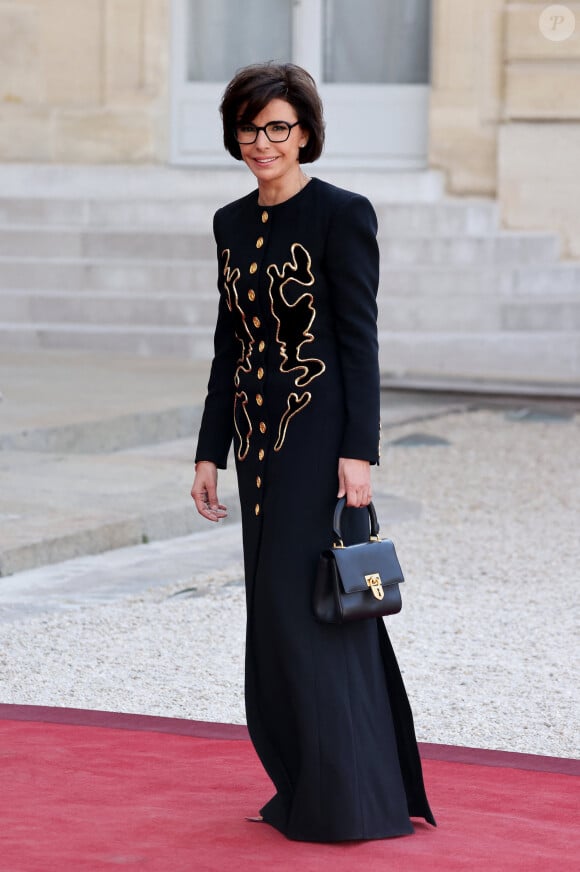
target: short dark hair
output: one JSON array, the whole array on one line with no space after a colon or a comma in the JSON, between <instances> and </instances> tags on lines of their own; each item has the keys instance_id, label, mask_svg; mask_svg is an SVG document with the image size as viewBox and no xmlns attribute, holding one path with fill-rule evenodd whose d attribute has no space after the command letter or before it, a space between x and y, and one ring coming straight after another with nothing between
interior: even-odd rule
<instances>
[{"instance_id":1,"label":"short dark hair","mask_svg":"<svg viewBox=\"0 0 580 872\"><path fill-rule=\"evenodd\" d=\"M300 149L299 163L309 163L315 161L322 152L324 141L324 124L322 103L313 78L306 70L294 64L267 62L244 67L238 71L225 90L220 107L222 119L224 144L227 151L238 160L242 159L240 147L235 138L235 126L240 121L251 122L272 99L284 99L294 108L301 126L309 133L308 142Z\"/></svg>"}]
</instances>

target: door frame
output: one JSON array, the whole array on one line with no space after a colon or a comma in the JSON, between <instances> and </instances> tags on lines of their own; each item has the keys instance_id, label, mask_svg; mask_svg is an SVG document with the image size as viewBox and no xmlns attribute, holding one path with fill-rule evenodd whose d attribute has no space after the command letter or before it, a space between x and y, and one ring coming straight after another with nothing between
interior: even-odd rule
<instances>
[{"instance_id":1,"label":"door frame","mask_svg":"<svg viewBox=\"0 0 580 872\"><path fill-rule=\"evenodd\" d=\"M326 129L326 148L317 165L331 169L419 170L427 168L430 85L366 85L321 83L319 90L325 109ZM170 163L177 166L224 167L227 159L223 146L218 108L226 83L187 81L187 45L188 23L187 0L171 0ZM293 28L292 49L294 62L309 70L318 83L322 77L322 0L294 0L292 11ZM365 125L371 115L378 112L384 121L384 136L372 143L365 132Z\"/></svg>"}]
</instances>

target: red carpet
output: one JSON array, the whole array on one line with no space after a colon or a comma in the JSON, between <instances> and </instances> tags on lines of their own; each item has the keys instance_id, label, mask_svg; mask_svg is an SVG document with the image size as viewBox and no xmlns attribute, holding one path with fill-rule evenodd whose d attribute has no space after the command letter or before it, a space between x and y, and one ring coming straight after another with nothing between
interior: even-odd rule
<instances>
[{"instance_id":1,"label":"red carpet","mask_svg":"<svg viewBox=\"0 0 580 872\"><path fill-rule=\"evenodd\" d=\"M97 872L121 868L151 872L262 872L352 872L359 869L368 872L453 872L459 870L564 872L579 868L580 844L577 804L580 766L576 761L427 745L421 745L428 793L440 827L436 830L417 821L415 836L377 842L318 845L290 842L266 825L245 822L271 794L271 787L256 758L244 728L120 714L0 705L0 750L2 785L0 796L0 872Z\"/></svg>"}]
</instances>

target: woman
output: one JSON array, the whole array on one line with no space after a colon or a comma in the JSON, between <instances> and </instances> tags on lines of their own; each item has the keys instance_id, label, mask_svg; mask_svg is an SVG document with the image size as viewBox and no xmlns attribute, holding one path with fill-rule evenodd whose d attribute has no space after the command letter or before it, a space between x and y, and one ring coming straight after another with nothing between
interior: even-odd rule
<instances>
[{"instance_id":1,"label":"woman","mask_svg":"<svg viewBox=\"0 0 580 872\"><path fill-rule=\"evenodd\" d=\"M371 498L370 465L379 462L379 386L376 297L379 265L375 214L367 199L306 176L301 166L320 157L324 136L322 108L312 77L296 65L270 63L243 68L228 85L221 104L225 149L246 163L258 181L258 190L218 210L213 221L219 262L220 305L215 335L215 351L197 449L193 498L201 515L215 522L227 512L217 496L217 469L224 468L233 438L241 504L247 605L246 673L245 690L248 727L257 752L277 791L259 816L293 840L322 841L384 838L414 832L409 816L421 816L434 823L425 794L410 709L398 667L382 621L365 621L345 626L320 625L312 616L311 595L319 553L330 544L336 496L346 496L351 542L368 538L368 504Z\"/></svg>"}]
</instances>

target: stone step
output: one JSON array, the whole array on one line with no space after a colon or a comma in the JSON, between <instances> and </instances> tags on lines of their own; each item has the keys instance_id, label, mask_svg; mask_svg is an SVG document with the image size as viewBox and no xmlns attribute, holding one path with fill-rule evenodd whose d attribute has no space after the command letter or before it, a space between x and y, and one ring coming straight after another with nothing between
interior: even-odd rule
<instances>
[{"instance_id":1,"label":"stone step","mask_svg":"<svg viewBox=\"0 0 580 872\"><path fill-rule=\"evenodd\" d=\"M443 376L458 376L480 378L506 378L536 381L578 382L580 378L580 331L531 331L521 330L486 332L462 331L395 331L381 329L379 333L381 369L383 373L401 376L437 373ZM4 350L77 349L88 351L186 358L192 360L210 360L213 352L212 329L197 327L163 327L68 324L45 324L36 325L18 324L0 324L0 345Z\"/></svg>"},{"instance_id":2,"label":"stone step","mask_svg":"<svg viewBox=\"0 0 580 872\"><path fill-rule=\"evenodd\" d=\"M15 227L36 227L69 229L79 228L150 228L162 229L170 227L186 230L196 229L208 231L211 227L213 214L219 205L216 200L190 199L159 199L137 200L115 199L84 199L0 197L0 224Z\"/></svg>"},{"instance_id":3,"label":"stone step","mask_svg":"<svg viewBox=\"0 0 580 872\"><path fill-rule=\"evenodd\" d=\"M504 233L496 236L456 238L394 239L384 238L380 240L381 258L388 263L395 265L410 265L418 263L425 265L450 265L457 266L468 265L493 266L529 264L552 264L559 258L560 242L555 235L539 233L535 234Z\"/></svg>"},{"instance_id":4,"label":"stone step","mask_svg":"<svg viewBox=\"0 0 580 872\"><path fill-rule=\"evenodd\" d=\"M139 261L208 258L215 254L215 244L212 235L183 231L149 230L49 228L24 228L0 227L0 257L18 257L81 259L85 258L126 259Z\"/></svg>"},{"instance_id":5,"label":"stone step","mask_svg":"<svg viewBox=\"0 0 580 872\"><path fill-rule=\"evenodd\" d=\"M217 272L214 258L123 258L118 250L114 257L21 257L0 256L0 289L32 288L46 290L76 290L86 288L108 290L134 289L148 292L156 290L193 292L200 284L206 289L215 287ZM558 243L555 237L539 234L536 239L516 235L484 239L381 240L382 269L393 270L397 268L441 268L438 276L448 283L447 275L457 269L498 269L510 267L514 269L535 264L545 277L545 270L560 266L560 262L556 260ZM471 279L478 281L478 274L474 272Z\"/></svg>"},{"instance_id":6,"label":"stone step","mask_svg":"<svg viewBox=\"0 0 580 872\"><path fill-rule=\"evenodd\" d=\"M89 463L84 455L8 452L2 453L4 493L0 496L0 577L38 566L133 545L177 537L208 529L208 522L195 511L190 495L193 472L193 440L189 438L155 446L145 446L125 451L92 455ZM230 469L220 472L221 498L228 507L228 518L219 523L231 523L240 520L239 502L236 497L235 472L232 464Z\"/></svg>"},{"instance_id":7,"label":"stone step","mask_svg":"<svg viewBox=\"0 0 580 872\"><path fill-rule=\"evenodd\" d=\"M4 291L0 297L0 322L7 324L47 324L118 325L173 327L198 326L213 330L217 313L217 292L189 294L135 294L101 293L97 295L70 292L44 291ZM580 294L575 298L525 299L510 301L496 294L467 295L460 292L453 294L400 295L391 292L383 285L379 298L379 328L399 331L418 330L483 332L493 330L560 330L580 329Z\"/></svg>"},{"instance_id":8,"label":"stone step","mask_svg":"<svg viewBox=\"0 0 580 872\"><path fill-rule=\"evenodd\" d=\"M202 294L215 292L217 277L216 259L141 262L66 259L56 260L0 258L0 291L66 291L95 294L117 292L124 294ZM561 261L545 266L489 266L390 264L382 260L381 281L384 292L391 294L426 296L431 294L496 295L531 298L535 296L545 298L580 295L580 262Z\"/></svg>"},{"instance_id":9,"label":"stone step","mask_svg":"<svg viewBox=\"0 0 580 872\"><path fill-rule=\"evenodd\" d=\"M580 299L556 302L541 300L512 302L502 305L501 315L502 319L502 329L508 330L535 331L550 331L575 330L580 331Z\"/></svg>"},{"instance_id":10,"label":"stone step","mask_svg":"<svg viewBox=\"0 0 580 872\"><path fill-rule=\"evenodd\" d=\"M103 325L116 324L171 326L202 325L209 327L215 325L218 303L218 292L189 294L132 294L102 293L95 295L83 293L50 291L4 291L0 296L0 322L25 323L32 325L36 323L71 323Z\"/></svg>"},{"instance_id":11,"label":"stone step","mask_svg":"<svg viewBox=\"0 0 580 872\"><path fill-rule=\"evenodd\" d=\"M162 291L192 293L199 289L216 289L217 273L215 259L179 261L107 261L100 259L72 259L48 260L38 259L0 258L0 289L30 289L80 291L117 291L143 293Z\"/></svg>"},{"instance_id":12,"label":"stone step","mask_svg":"<svg viewBox=\"0 0 580 872\"><path fill-rule=\"evenodd\" d=\"M379 224L379 237L445 237L450 236L463 237L492 235L499 233L499 209L493 200L452 200L435 203L401 204L374 204Z\"/></svg>"},{"instance_id":13,"label":"stone step","mask_svg":"<svg viewBox=\"0 0 580 872\"><path fill-rule=\"evenodd\" d=\"M183 438L193 439L198 431L203 409L202 405L181 405L158 409L148 409L107 415L86 420L76 420L32 426L28 425L0 432L0 451L19 451L74 454L91 454L119 451L143 445L153 445Z\"/></svg>"},{"instance_id":14,"label":"stone step","mask_svg":"<svg viewBox=\"0 0 580 872\"><path fill-rule=\"evenodd\" d=\"M578 298L580 294L580 263L573 261L559 261L548 266L490 266L408 265L404 266L387 264L383 261L381 269L381 288L384 295L416 297L419 305L423 305L423 299L431 296L440 297L460 295L466 297L482 296L532 300L538 298L548 301L552 298Z\"/></svg>"},{"instance_id":15,"label":"stone step","mask_svg":"<svg viewBox=\"0 0 580 872\"><path fill-rule=\"evenodd\" d=\"M215 242L210 235L185 232L110 230L88 230L21 228L0 228L0 258L71 259L135 260L144 263L162 260L191 260L203 258L212 259L215 254ZM381 256L389 264L465 265L547 264L558 260L560 244L556 235L538 232L506 232L494 235L459 237L454 236L394 238L387 234L380 237Z\"/></svg>"},{"instance_id":16,"label":"stone step","mask_svg":"<svg viewBox=\"0 0 580 872\"><path fill-rule=\"evenodd\" d=\"M580 330L580 294L576 299L522 300L511 302L493 294L468 297L459 293L454 295L444 295L428 294L424 298L404 296L380 295L378 329L398 332L419 331L450 334L458 331L473 334L483 334L491 332L530 331L558 332Z\"/></svg>"},{"instance_id":17,"label":"stone step","mask_svg":"<svg viewBox=\"0 0 580 872\"><path fill-rule=\"evenodd\" d=\"M228 162L224 153L224 168L182 168L148 164L87 165L79 164L36 164L22 163L0 164L0 190L4 196L13 198L82 199L105 201L182 200L186 201L201 200L213 201L216 208L255 189L255 180L244 165L237 162ZM427 170L391 172L368 170L339 169L323 166L323 157L312 174L340 187L359 192L371 198L375 202L401 203L438 202L444 197L445 178L441 170Z\"/></svg>"},{"instance_id":18,"label":"stone step","mask_svg":"<svg viewBox=\"0 0 580 872\"><path fill-rule=\"evenodd\" d=\"M563 331L556 334L552 331L520 331L481 333L456 332L452 333L395 332L382 330L379 335L381 372L387 377L405 378L437 375L441 377L535 382L539 384L560 383L578 386L580 382L580 331Z\"/></svg>"},{"instance_id":19,"label":"stone step","mask_svg":"<svg viewBox=\"0 0 580 872\"><path fill-rule=\"evenodd\" d=\"M58 350L78 350L132 355L186 358L193 361L210 361L213 354L213 330L207 327L192 326L186 327L167 327L119 325L89 325L82 323L53 323L45 322L36 324L16 323L0 323L0 347L5 351Z\"/></svg>"},{"instance_id":20,"label":"stone step","mask_svg":"<svg viewBox=\"0 0 580 872\"><path fill-rule=\"evenodd\" d=\"M215 199L160 199L122 200L16 198L0 197L0 224L12 227L75 228L150 228L161 229L174 228L182 230L207 232L212 225L213 214L219 204ZM467 198L431 203L375 203L381 234L392 236L452 236L479 235L497 232L499 224L497 203L489 200Z\"/></svg>"},{"instance_id":21,"label":"stone step","mask_svg":"<svg viewBox=\"0 0 580 872\"><path fill-rule=\"evenodd\" d=\"M381 388L390 400L398 394L437 397L472 404L475 397L484 398L485 407L505 407L507 403L520 405L527 399L532 402L537 409L556 416L564 416L577 414L580 397L580 380L573 382L508 380L504 376L494 379L488 378L445 376L423 374L419 376L401 376L385 375L381 377Z\"/></svg>"},{"instance_id":22,"label":"stone step","mask_svg":"<svg viewBox=\"0 0 580 872\"><path fill-rule=\"evenodd\" d=\"M191 439L198 426L209 374L208 359L196 363L186 358L146 358L135 355L88 354L77 351L9 352L0 343L0 389L2 393L0 408L0 450L85 454L116 451L138 445L148 445L183 437ZM6 496L5 489L0 488L0 495Z\"/></svg>"},{"instance_id":23,"label":"stone step","mask_svg":"<svg viewBox=\"0 0 580 872\"><path fill-rule=\"evenodd\" d=\"M207 530L207 522L194 512L185 500L180 503L151 503L147 508L144 502L141 512L129 517L119 516L109 509L109 518L90 515L79 513L68 516L62 513L38 520L35 529L24 529L16 542L0 543L0 576L6 576L33 568L73 559L84 555L99 554L130 546L179 537ZM236 492L223 494L230 513L224 523L239 521L240 515L236 499Z\"/></svg>"}]
</instances>

